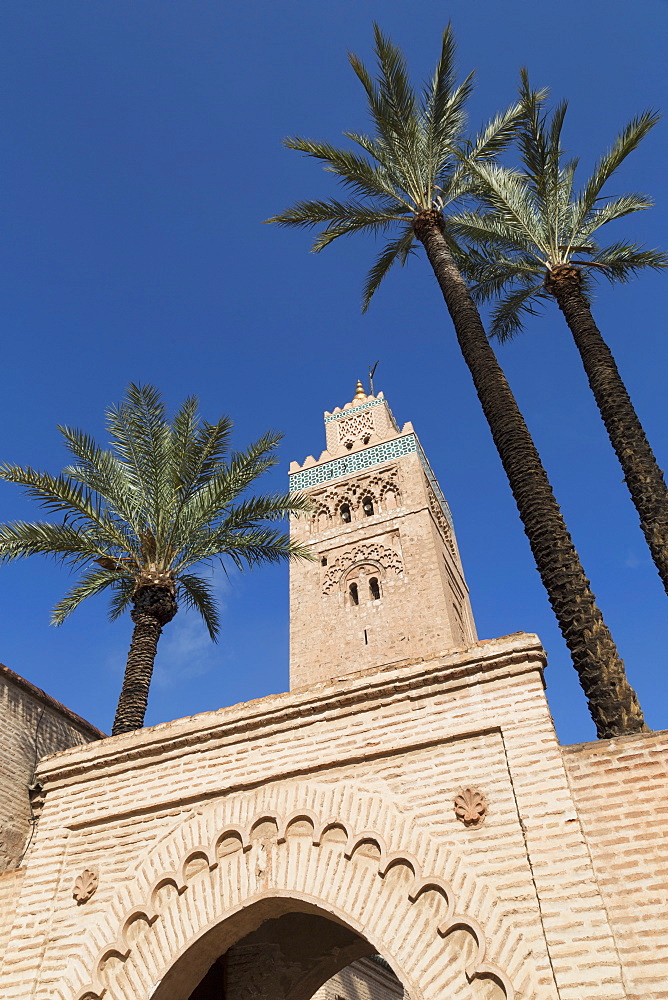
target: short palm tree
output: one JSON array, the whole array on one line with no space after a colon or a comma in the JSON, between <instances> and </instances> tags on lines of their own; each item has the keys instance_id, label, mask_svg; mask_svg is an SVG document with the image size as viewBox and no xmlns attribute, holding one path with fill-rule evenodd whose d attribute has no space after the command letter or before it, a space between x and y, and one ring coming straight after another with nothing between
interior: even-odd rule
<instances>
[{"instance_id":1,"label":"short palm tree","mask_svg":"<svg viewBox=\"0 0 668 1000\"><path fill-rule=\"evenodd\" d=\"M179 600L200 613L214 642L221 628L213 590L205 576L192 572L192 567L230 562L239 568L306 554L285 533L266 523L309 509L307 499L299 495L245 496L259 475L275 464L279 435L269 432L245 451L228 456L232 421L224 415L214 424L198 419L196 397L188 398L169 423L160 394L151 386L130 385L123 403L106 410L112 449L102 450L89 435L61 426L66 446L75 459L59 476L7 464L0 466L0 478L18 484L47 511L63 514L61 522L17 522L0 525L0 561L38 554L50 555L84 572L53 611L52 623L59 626L84 599L108 589L113 592L110 611L112 621L130 607L134 629L112 734L135 730L143 725L155 655L162 628L176 615Z\"/></svg>"},{"instance_id":2,"label":"short palm tree","mask_svg":"<svg viewBox=\"0 0 668 1000\"><path fill-rule=\"evenodd\" d=\"M562 102L550 119L541 111L541 95L535 94L523 73L520 93L526 112L519 140L523 170L513 170L494 164L470 163L471 171L479 181L482 209L453 216L448 222L458 236L471 244L470 253L457 259L461 269L473 284L472 294L479 301L496 298L490 333L505 341L520 331L526 316L535 314L540 301L555 299L571 331L608 435L620 462L650 550L668 594L668 488L613 358L593 319L588 295L596 278L625 282L642 269L668 267L667 254L622 241L602 246L595 237L605 224L652 205L644 195L630 194L603 200L600 190L658 120L658 116L648 111L630 122L598 164L580 193L573 190L577 160L566 161L560 139L567 105Z\"/></svg>"},{"instance_id":3,"label":"short palm tree","mask_svg":"<svg viewBox=\"0 0 668 1000\"><path fill-rule=\"evenodd\" d=\"M375 27L378 74L375 80L356 56L349 59L365 90L375 131L372 136L351 132L344 133L358 150L339 149L327 143L298 138L287 139L285 145L320 160L354 196L351 200L302 201L269 221L292 227L323 227L312 248L316 253L339 237L357 232L381 234L394 230L396 235L384 247L369 274L364 291L364 308L395 261L404 264L415 247L421 243L439 284L519 510L541 576L584 689L600 737L642 730L645 726L636 695L626 679L624 667L592 593L528 429L487 338L480 316L452 256L457 250L442 211L468 194L474 184L462 163L463 156L473 163L488 163L512 136L522 106L518 106L495 118L473 142L465 139L465 102L472 88L471 75L458 85L455 80L453 35L449 27L443 34L440 57L433 76L419 98L412 86L401 51Z\"/></svg>"}]
</instances>

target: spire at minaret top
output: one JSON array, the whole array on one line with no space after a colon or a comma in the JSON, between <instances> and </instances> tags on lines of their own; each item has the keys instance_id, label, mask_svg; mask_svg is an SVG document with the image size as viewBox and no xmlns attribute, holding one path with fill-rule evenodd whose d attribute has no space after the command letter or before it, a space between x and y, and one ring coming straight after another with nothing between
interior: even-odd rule
<instances>
[{"instance_id":1,"label":"spire at minaret top","mask_svg":"<svg viewBox=\"0 0 668 1000\"><path fill-rule=\"evenodd\" d=\"M356 385L356 392L353 398L353 403L365 401L367 397L362 384L361 380L358 379Z\"/></svg>"}]
</instances>

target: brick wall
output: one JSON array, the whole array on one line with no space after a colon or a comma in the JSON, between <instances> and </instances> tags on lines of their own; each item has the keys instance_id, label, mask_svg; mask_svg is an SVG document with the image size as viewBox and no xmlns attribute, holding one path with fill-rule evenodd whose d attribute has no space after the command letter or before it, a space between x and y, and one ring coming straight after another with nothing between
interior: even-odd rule
<instances>
[{"instance_id":1,"label":"brick wall","mask_svg":"<svg viewBox=\"0 0 668 1000\"><path fill-rule=\"evenodd\" d=\"M403 1000L404 996L403 986L392 973L388 971L371 959L360 959L344 969L321 987L313 996L312 1000Z\"/></svg>"},{"instance_id":2,"label":"brick wall","mask_svg":"<svg viewBox=\"0 0 668 1000\"><path fill-rule=\"evenodd\" d=\"M644 1000L648 997L668 999L668 731L631 736L564 748L563 755L579 816L590 851L598 885L606 905L617 947L625 969L629 999Z\"/></svg>"},{"instance_id":3,"label":"brick wall","mask_svg":"<svg viewBox=\"0 0 668 1000\"><path fill-rule=\"evenodd\" d=\"M0 968L6 944L9 938L17 906L19 901L21 888L25 873L25 869L20 868L6 871L0 873Z\"/></svg>"},{"instance_id":4,"label":"brick wall","mask_svg":"<svg viewBox=\"0 0 668 1000\"><path fill-rule=\"evenodd\" d=\"M104 734L8 668L0 664L0 872L14 867L20 862L31 827L31 812L28 789L40 758L50 753L99 738Z\"/></svg>"},{"instance_id":5,"label":"brick wall","mask_svg":"<svg viewBox=\"0 0 668 1000\"><path fill-rule=\"evenodd\" d=\"M519 634L423 661L349 674L346 678L63 751L39 764L47 798L31 850L1 977L2 1000L99 1000L186 1000L216 958L254 929L255 906L309 905L362 935L391 965L410 994L428 1000L665 1000L666 856L657 791L665 786L665 733L562 749L558 744L542 688L543 653L535 637ZM455 815L454 798L469 786L482 792L488 809L481 825L465 825ZM71 895L76 878L87 868L99 876L99 889L80 906Z\"/></svg>"}]
</instances>

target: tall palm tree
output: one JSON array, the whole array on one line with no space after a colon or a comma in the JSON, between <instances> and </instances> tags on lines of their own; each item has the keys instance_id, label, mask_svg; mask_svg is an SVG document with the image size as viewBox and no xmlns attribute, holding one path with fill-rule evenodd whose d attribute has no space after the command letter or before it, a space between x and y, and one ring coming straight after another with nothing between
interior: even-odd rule
<instances>
[{"instance_id":1,"label":"tall palm tree","mask_svg":"<svg viewBox=\"0 0 668 1000\"><path fill-rule=\"evenodd\" d=\"M532 91L524 72L520 90L526 113L519 141L523 170L512 170L499 165L471 162L470 168L480 183L481 210L462 213L448 221L453 230L472 245L471 253L457 259L461 270L474 283L471 294L479 301L497 298L490 333L505 341L520 331L526 315L534 315L541 300L556 300L570 329L611 442L619 460L646 539L667 593L668 589L668 488L610 351L594 322L588 297L596 277L625 282L642 269L668 267L668 255L623 241L601 246L594 236L606 223L651 206L650 198L635 193L602 200L602 187L658 120L658 115L647 111L629 123L600 161L580 193L573 189L577 160L567 161L560 141L567 104L561 103L550 118L541 111L541 96Z\"/></svg>"},{"instance_id":2,"label":"tall palm tree","mask_svg":"<svg viewBox=\"0 0 668 1000\"><path fill-rule=\"evenodd\" d=\"M443 209L467 195L473 183L460 158L476 163L488 163L511 137L521 106L496 117L474 141L465 139L465 102L472 88L471 75L457 86L454 67L454 38L449 26L443 34L440 57L433 76L419 98L412 86L401 51L375 26L378 74L375 80L356 56L349 59L365 90L375 134L344 133L359 149L338 149L327 143L298 138L287 139L285 145L320 160L354 196L351 200L302 201L269 221L292 227L324 227L312 246L316 253L341 236L361 231L379 234L398 229L398 235L385 245L367 276L362 307L366 309L372 296L395 261L404 265L417 243L422 245L439 284L509 482L543 582L569 648L600 737L643 730L644 722L637 698L626 678L624 667L589 586L528 429L487 338L480 316L452 256L458 250L444 219Z\"/></svg>"},{"instance_id":3,"label":"tall palm tree","mask_svg":"<svg viewBox=\"0 0 668 1000\"><path fill-rule=\"evenodd\" d=\"M177 614L177 599L200 613L213 641L221 628L213 588L205 576L191 572L192 566L209 567L216 561L241 568L305 555L304 549L267 523L309 509L306 497L298 495L245 496L259 475L276 463L275 451L281 435L268 433L245 451L228 455L232 421L225 415L212 424L198 418L196 397L187 398L170 423L157 389L131 384L122 403L106 410L112 449L103 451L90 436L78 430L59 427L74 462L57 475L7 464L0 466L0 478L19 485L47 511L64 514L61 522L16 522L0 525L0 562L38 554L50 555L84 572L53 612L52 623L59 626L84 599L108 589L113 592L109 618L115 620L129 607L134 629L112 735L134 730L143 725L157 644L163 627Z\"/></svg>"}]
</instances>

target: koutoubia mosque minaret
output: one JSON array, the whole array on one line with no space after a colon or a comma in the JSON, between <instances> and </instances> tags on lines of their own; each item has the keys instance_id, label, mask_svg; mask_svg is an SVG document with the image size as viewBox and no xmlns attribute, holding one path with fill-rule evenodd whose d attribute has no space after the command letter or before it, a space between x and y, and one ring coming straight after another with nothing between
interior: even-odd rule
<instances>
[{"instance_id":1,"label":"koutoubia mosque minaret","mask_svg":"<svg viewBox=\"0 0 668 1000\"><path fill-rule=\"evenodd\" d=\"M367 395L359 380L353 400L324 414L326 446L317 461L310 455L301 466L294 462L290 465L290 490L307 493L313 500L312 515L292 520L292 536L312 549L314 561L299 561L291 567L290 602L290 680L292 689L368 668L429 657L476 642L474 622L449 508L410 421L399 428L382 393Z\"/></svg>"}]
</instances>

